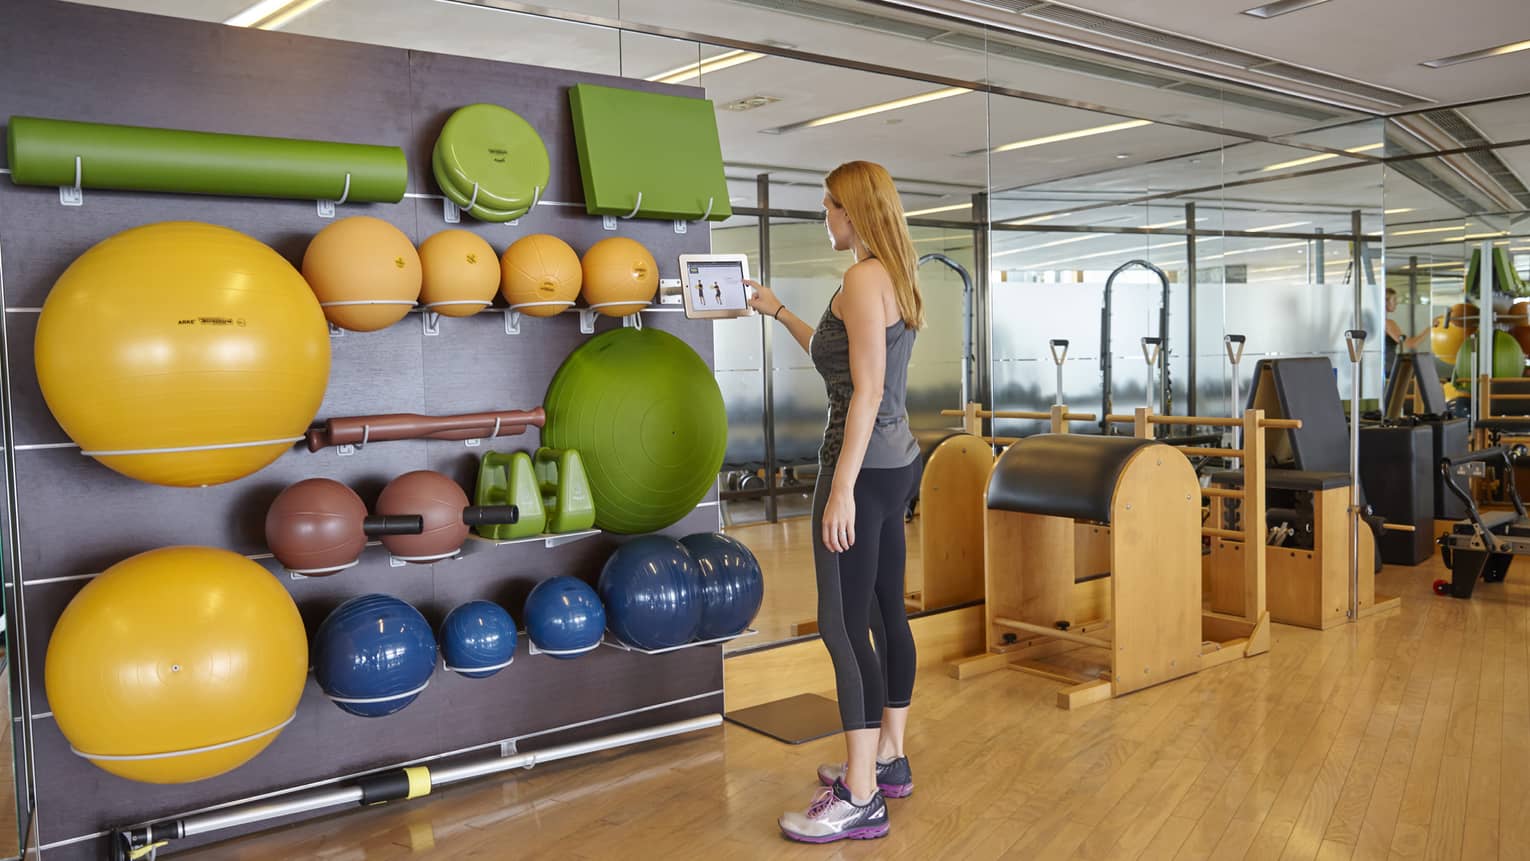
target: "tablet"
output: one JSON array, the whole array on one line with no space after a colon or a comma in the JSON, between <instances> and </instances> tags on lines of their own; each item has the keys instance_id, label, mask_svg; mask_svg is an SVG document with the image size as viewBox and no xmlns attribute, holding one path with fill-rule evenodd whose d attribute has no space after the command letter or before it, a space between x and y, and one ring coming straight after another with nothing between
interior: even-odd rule
<instances>
[{"instance_id":1,"label":"tablet","mask_svg":"<svg viewBox=\"0 0 1530 861\"><path fill-rule=\"evenodd\" d=\"M747 256L742 254L692 254L679 256L679 267L683 283L682 296L687 318L733 318L752 315L756 313L747 304L751 290L743 281L749 278Z\"/></svg>"}]
</instances>

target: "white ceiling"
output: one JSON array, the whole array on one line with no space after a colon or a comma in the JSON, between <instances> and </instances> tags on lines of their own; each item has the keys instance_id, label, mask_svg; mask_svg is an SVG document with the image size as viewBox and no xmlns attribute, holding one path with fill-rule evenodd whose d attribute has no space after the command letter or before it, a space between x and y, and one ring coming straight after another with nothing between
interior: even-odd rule
<instances>
[{"instance_id":1,"label":"white ceiling","mask_svg":"<svg viewBox=\"0 0 1530 861\"><path fill-rule=\"evenodd\" d=\"M1251 52L1446 103L1521 94L1530 91L1530 50L1436 70L1420 65L1424 61L1530 39L1530 4L1523 0L1335 0L1275 18L1259 19L1239 12L1261 4L1261 0L1068 0L1065 5Z\"/></svg>"},{"instance_id":2,"label":"white ceiling","mask_svg":"<svg viewBox=\"0 0 1530 861\"><path fill-rule=\"evenodd\" d=\"M999 144L1119 122L1120 116L1038 101L971 93L827 126L770 134L777 127L936 89L938 84L772 56L704 75L699 82L717 105L760 94L780 101L746 112L717 112L734 203L754 204L756 173L772 174L771 207L816 211L824 172L850 157L881 161L898 177L909 210L969 201L974 191L997 189L990 210L997 221L1108 203L1116 205L1053 218L1048 225L1103 224L1140 227L1180 218L1185 202L1196 201L1203 227L1241 230L1297 221L1332 232L1348 232L1351 210L1365 210L1367 231L1381 230L1381 208L1410 208L1404 219L1460 218L1441 198L1388 170L1384 205L1380 166L1326 173L1119 205L1146 196L1339 165L1342 159L1267 172L1269 166L1314 155L1310 150L1157 123L1149 126L985 156L985 143ZM1055 53L1056 62L1019 52L1027 41L1011 34L1008 54L939 21L854 0L820 0L872 13L857 24L826 21L761 7L762 0L619 0L622 21L744 38L887 66L992 82L1022 90L1098 104L1163 121L1186 121L1338 149L1375 145L1383 140L1383 123L1354 113L1217 86L1186 76L1175 79L1122 67L1113 72L1079 51ZM716 55L724 48L471 5L423 0L330 0L285 27L293 33L640 78ZM1152 10L1153 25L1166 26L1179 17L1204 26L1234 4L1218 0L1084 0L1090 9ZM246 6L250 0L79 0L100 5L220 22ZM1462 109L1488 139L1500 141L1530 137L1530 99ZM1070 253L1151 247L1172 237L1125 236L1064 244L1006 257L1014 264L1052 261ZM1248 19L1254 34L1285 32L1325 7L1373 6L1382 0L1335 0L1267 23ZM542 0L565 10L616 19L617 0ZM999 233L994 244L1001 251L1068 238L1068 233ZM1477 0L1518 7L1500 15L1499 36L1513 30L1506 22L1530 16L1527 0ZM1338 54L1355 63L1388 52L1350 40ZM1501 157L1530 183L1530 147ZM1395 28L1403 44L1433 44L1412 35L1418 28ZM1307 45L1328 37L1316 32L1287 39ZM1459 66L1489 84L1475 71L1499 60ZM1523 66L1519 85L1530 88L1530 66ZM969 210L933 216L965 221ZM1423 58L1472 48L1453 45ZM1301 63L1305 54L1286 52L1281 57Z\"/></svg>"}]
</instances>

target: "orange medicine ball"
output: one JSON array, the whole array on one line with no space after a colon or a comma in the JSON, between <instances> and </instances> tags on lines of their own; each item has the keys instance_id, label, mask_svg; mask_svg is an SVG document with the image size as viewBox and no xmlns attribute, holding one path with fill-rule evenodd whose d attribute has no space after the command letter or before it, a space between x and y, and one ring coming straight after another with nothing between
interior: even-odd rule
<instances>
[{"instance_id":1,"label":"orange medicine ball","mask_svg":"<svg viewBox=\"0 0 1530 861\"><path fill-rule=\"evenodd\" d=\"M609 316L624 316L636 313L649 304L657 291L659 275L657 263L651 253L640 243L625 237L611 237L598 242L585 253L582 263L584 284L583 297L592 309Z\"/></svg>"},{"instance_id":2,"label":"orange medicine ball","mask_svg":"<svg viewBox=\"0 0 1530 861\"><path fill-rule=\"evenodd\" d=\"M534 234L518 240L507 249L501 260L501 292L512 309L530 316L543 317L553 316L572 306L578 295L583 281L583 273L579 256L565 241L547 234Z\"/></svg>"},{"instance_id":3,"label":"orange medicine ball","mask_svg":"<svg viewBox=\"0 0 1530 861\"><path fill-rule=\"evenodd\" d=\"M423 278L419 301L428 309L448 317L465 317L474 315L492 303L500 282L501 275L498 259L489 243L477 235L466 230L454 229L435 233L419 247Z\"/></svg>"},{"instance_id":4,"label":"orange medicine ball","mask_svg":"<svg viewBox=\"0 0 1530 861\"><path fill-rule=\"evenodd\" d=\"M408 236L387 221L367 216L354 216L337 221L322 230L311 240L302 262L302 273L318 298L327 319L340 328L363 332L383 329L403 318L415 304L421 292L422 272L420 257Z\"/></svg>"}]
</instances>

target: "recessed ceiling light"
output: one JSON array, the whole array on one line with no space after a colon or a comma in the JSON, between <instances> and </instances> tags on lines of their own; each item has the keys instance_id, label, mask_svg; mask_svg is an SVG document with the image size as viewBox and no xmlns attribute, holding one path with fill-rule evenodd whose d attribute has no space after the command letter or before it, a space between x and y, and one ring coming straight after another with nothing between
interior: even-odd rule
<instances>
[{"instance_id":1,"label":"recessed ceiling light","mask_svg":"<svg viewBox=\"0 0 1530 861\"><path fill-rule=\"evenodd\" d=\"M953 87L928 92L854 109L772 129L763 130L767 133L778 134L805 128L813 128L837 123L898 109L970 93L970 89Z\"/></svg>"},{"instance_id":2,"label":"recessed ceiling light","mask_svg":"<svg viewBox=\"0 0 1530 861\"><path fill-rule=\"evenodd\" d=\"M1020 226L1048 221L1069 213L1057 213L1059 214L1045 215L1011 221L1001 222L1001 226Z\"/></svg>"},{"instance_id":3,"label":"recessed ceiling light","mask_svg":"<svg viewBox=\"0 0 1530 861\"><path fill-rule=\"evenodd\" d=\"M992 148L993 153L1007 152L1026 148L1137 128L1153 124L1149 120L1133 120L1118 123L1066 132L1008 143Z\"/></svg>"},{"instance_id":4,"label":"recessed ceiling light","mask_svg":"<svg viewBox=\"0 0 1530 861\"><path fill-rule=\"evenodd\" d=\"M1299 221L1251 228L1247 228L1246 232L1258 232L1273 231L1306 225L1312 223L1309 221Z\"/></svg>"},{"instance_id":5,"label":"recessed ceiling light","mask_svg":"<svg viewBox=\"0 0 1530 861\"><path fill-rule=\"evenodd\" d=\"M700 77L704 74L718 71L762 58L764 54L739 50L731 50L700 61L677 67L646 78L647 81L671 84L678 84Z\"/></svg>"},{"instance_id":6,"label":"recessed ceiling light","mask_svg":"<svg viewBox=\"0 0 1530 861\"><path fill-rule=\"evenodd\" d=\"M1116 159L1120 160L1124 160L1130 158L1130 153L1119 153L1115 155Z\"/></svg>"},{"instance_id":7,"label":"recessed ceiling light","mask_svg":"<svg viewBox=\"0 0 1530 861\"><path fill-rule=\"evenodd\" d=\"M1278 1L1249 9L1243 10L1241 14L1263 19L1273 18L1328 2L1328 0L1276 0Z\"/></svg>"},{"instance_id":8,"label":"recessed ceiling light","mask_svg":"<svg viewBox=\"0 0 1530 861\"><path fill-rule=\"evenodd\" d=\"M1420 65L1436 69L1498 56L1530 50L1530 40L1526 40L1450 56L1423 62Z\"/></svg>"},{"instance_id":9,"label":"recessed ceiling light","mask_svg":"<svg viewBox=\"0 0 1530 861\"><path fill-rule=\"evenodd\" d=\"M1407 207L1401 208L1386 209L1383 211L1383 215L1401 214L1415 211L1415 208Z\"/></svg>"},{"instance_id":10,"label":"recessed ceiling light","mask_svg":"<svg viewBox=\"0 0 1530 861\"><path fill-rule=\"evenodd\" d=\"M322 4L326 0L261 0L252 4L223 22L228 25L269 30L278 29L295 19Z\"/></svg>"},{"instance_id":11,"label":"recessed ceiling light","mask_svg":"<svg viewBox=\"0 0 1530 861\"><path fill-rule=\"evenodd\" d=\"M905 212L905 217L912 217L954 211L971 208L971 202L955 204L935 207L913 211Z\"/></svg>"},{"instance_id":12,"label":"recessed ceiling light","mask_svg":"<svg viewBox=\"0 0 1530 861\"><path fill-rule=\"evenodd\" d=\"M736 100L721 106L722 109L732 112L744 112L773 104L780 101L780 97L775 97L760 95L756 95Z\"/></svg>"},{"instance_id":13,"label":"recessed ceiling light","mask_svg":"<svg viewBox=\"0 0 1530 861\"><path fill-rule=\"evenodd\" d=\"M1389 235L1394 237L1418 235L1446 232L1454 232L1464 229L1460 226L1446 226L1448 227L1425 228L1394 232Z\"/></svg>"},{"instance_id":14,"label":"recessed ceiling light","mask_svg":"<svg viewBox=\"0 0 1530 861\"><path fill-rule=\"evenodd\" d=\"M1322 162L1340 157L1339 154L1329 154L1317 155L1270 165L1261 169L1261 173ZM1385 143L1376 143L1367 145L1344 149L1348 153L1362 153L1382 148Z\"/></svg>"}]
</instances>

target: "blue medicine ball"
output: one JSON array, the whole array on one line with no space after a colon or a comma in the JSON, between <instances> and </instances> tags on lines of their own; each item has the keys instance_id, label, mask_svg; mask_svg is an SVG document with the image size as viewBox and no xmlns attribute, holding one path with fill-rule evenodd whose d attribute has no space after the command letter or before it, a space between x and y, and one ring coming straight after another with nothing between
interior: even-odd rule
<instances>
[{"instance_id":1,"label":"blue medicine ball","mask_svg":"<svg viewBox=\"0 0 1530 861\"><path fill-rule=\"evenodd\" d=\"M316 680L324 693L344 711L363 717L381 717L395 713L411 703L427 685L436 665L437 646L429 623L412 605L388 595L368 594L347 600L328 615L314 637L313 662Z\"/></svg>"},{"instance_id":2,"label":"blue medicine ball","mask_svg":"<svg viewBox=\"0 0 1530 861\"><path fill-rule=\"evenodd\" d=\"M677 540L650 534L622 544L608 559L599 578L600 595L607 608L610 629L624 644L641 649L661 649L685 644L694 640L701 625L700 583L696 565L689 553Z\"/></svg>"},{"instance_id":3,"label":"blue medicine ball","mask_svg":"<svg viewBox=\"0 0 1530 861\"><path fill-rule=\"evenodd\" d=\"M569 659L597 648L601 642L606 624L606 613L594 589L578 578L561 574L537 584L527 598L524 612L528 639L537 649L556 658Z\"/></svg>"},{"instance_id":4,"label":"blue medicine ball","mask_svg":"<svg viewBox=\"0 0 1530 861\"><path fill-rule=\"evenodd\" d=\"M764 586L762 573L757 559L743 543L722 533L699 533L682 538L681 543L695 560L699 569L702 618L698 639L705 640L734 636L743 632L754 618L762 605Z\"/></svg>"},{"instance_id":5,"label":"blue medicine ball","mask_svg":"<svg viewBox=\"0 0 1530 861\"><path fill-rule=\"evenodd\" d=\"M444 669L475 679L487 678L513 663L517 642L516 626L510 614L498 605L489 601L475 600L458 606L447 615L440 629L440 639Z\"/></svg>"}]
</instances>

